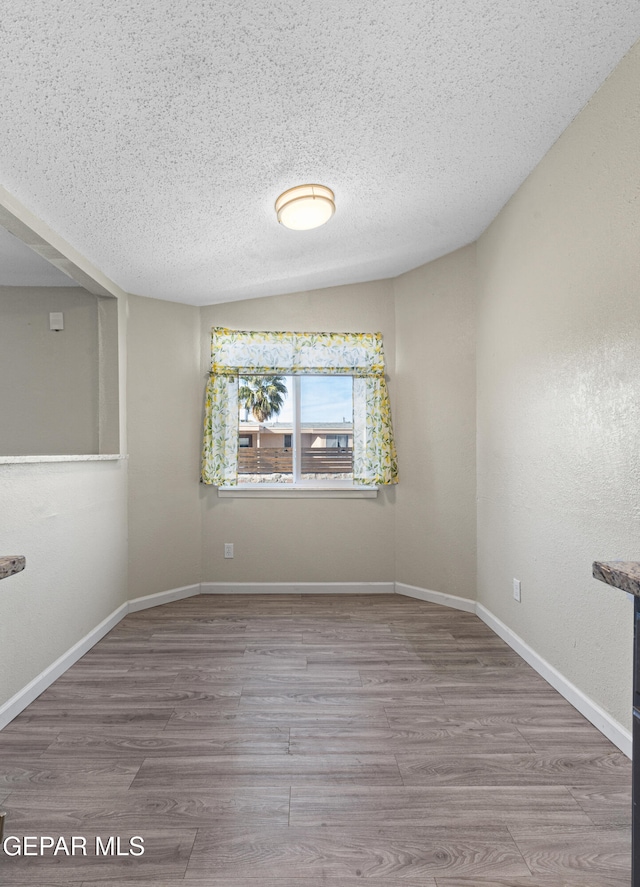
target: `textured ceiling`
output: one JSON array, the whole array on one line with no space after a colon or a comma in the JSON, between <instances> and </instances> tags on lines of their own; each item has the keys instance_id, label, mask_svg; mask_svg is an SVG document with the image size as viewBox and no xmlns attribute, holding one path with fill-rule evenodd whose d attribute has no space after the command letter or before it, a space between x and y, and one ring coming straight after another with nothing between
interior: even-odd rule
<instances>
[{"instance_id":1,"label":"textured ceiling","mask_svg":"<svg viewBox=\"0 0 640 887\"><path fill-rule=\"evenodd\" d=\"M4 0L0 22L2 57L0 181L5 188L123 289L146 296L203 304L393 276L475 240L640 35L639 0L251 0L117 0ZM272 203L282 190L307 181L325 183L336 192L337 213L324 228L294 233L277 225Z\"/></svg>"}]
</instances>

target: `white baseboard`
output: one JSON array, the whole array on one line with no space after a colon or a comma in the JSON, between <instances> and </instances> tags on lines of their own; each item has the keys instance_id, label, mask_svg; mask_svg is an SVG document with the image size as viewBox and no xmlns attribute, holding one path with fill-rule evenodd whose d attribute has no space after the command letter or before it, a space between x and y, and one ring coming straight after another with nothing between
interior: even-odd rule
<instances>
[{"instance_id":1,"label":"white baseboard","mask_svg":"<svg viewBox=\"0 0 640 887\"><path fill-rule=\"evenodd\" d=\"M288 582L275 583L271 582L257 583L231 582L202 582L200 588L202 594L364 594L383 593L390 594L394 593L394 582L331 582L327 583L313 582L304 582L300 583Z\"/></svg>"},{"instance_id":2,"label":"white baseboard","mask_svg":"<svg viewBox=\"0 0 640 887\"><path fill-rule=\"evenodd\" d=\"M193 596L197 595L201 593L201 585L199 583L182 587L148 595L132 599L128 602L128 613L136 612Z\"/></svg>"},{"instance_id":3,"label":"white baseboard","mask_svg":"<svg viewBox=\"0 0 640 887\"><path fill-rule=\"evenodd\" d=\"M479 603L463 598L396 582L395 587L396 593L452 608L474 613L493 631L503 640L575 708L628 757L632 755L632 733L627 729L571 682L490 611Z\"/></svg>"},{"instance_id":4,"label":"white baseboard","mask_svg":"<svg viewBox=\"0 0 640 887\"><path fill-rule=\"evenodd\" d=\"M396 582L395 589L396 593L429 602L472 613L476 613L476 602L465 598L440 592L434 591Z\"/></svg>"},{"instance_id":5,"label":"white baseboard","mask_svg":"<svg viewBox=\"0 0 640 887\"><path fill-rule=\"evenodd\" d=\"M128 604L124 603L97 626L23 688L0 707L0 730L8 724L70 667L76 662L125 617L128 611Z\"/></svg>"},{"instance_id":6,"label":"white baseboard","mask_svg":"<svg viewBox=\"0 0 640 887\"><path fill-rule=\"evenodd\" d=\"M483 621L572 705L628 757L632 757L632 734L608 713L573 684L497 617L481 604L476 604L476 614Z\"/></svg>"},{"instance_id":7,"label":"white baseboard","mask_svg":"<svg viewBox=\"0 0 640 887\"><path fill-rule=\"evenodd\" d=\"M133 599L122 605L34 679L0 707L0 730L9 723L69 668L85 654L130 612L136 612L200 594L345 594L397 593L451 608L474 613L547 681L555 689L626 755L631 758L632 744L631 733L559 672L504 623L482 605L464 598L400 583L387 582L305 583L238 583L206 582L165 591Z\"/></svg>"},{"instance_id":8,"label":"white baseboard","mask_svg":"<svg viewBox=\"0 0 640 887\"><path fill-rule=\"evenodd\" d=\"M132 599L118 608L72 647L0 707L0 731L8 724L99 641L129 613L137 612L203 593L215 594L323 593L327 594L394 593L393 582L363 583L347 583L199 583Z\"/></svg>"},{"instance_id":9,"label":"white baseboard","mask_svg":"<svg viewBox=\"0 0 640 887\"><path fill-rule=\"evenodd\" d=\"M8 724L110 631L130 612L135 612L195 595L200 593L200 585L196 584L134 599L122 605L41 673L0 707L0 731Z\"/></svg>"}]
</instances>

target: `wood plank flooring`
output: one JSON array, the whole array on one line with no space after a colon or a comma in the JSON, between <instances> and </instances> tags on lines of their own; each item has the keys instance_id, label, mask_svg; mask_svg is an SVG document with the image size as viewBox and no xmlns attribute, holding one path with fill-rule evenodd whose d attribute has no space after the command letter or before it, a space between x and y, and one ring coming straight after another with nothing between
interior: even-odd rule
<instances>
[{"instance_id":1,"label":"wood plank flooring","mask_svg":"<svg viewBox=\"0 0 640 887\"><path fill-rule=\"evenodd\" d=\"M1 887L106 887L466 887L627 887L630 882L630 762L473 615L394 595L330 596L201 596L130 615L0 733L0 801L8 813L5 835L86 837L89 856L0 857ZM145 838L144 856L95 856L95 837L120 836L123 851L135 834Z\"/></svg>"}]
</instances>

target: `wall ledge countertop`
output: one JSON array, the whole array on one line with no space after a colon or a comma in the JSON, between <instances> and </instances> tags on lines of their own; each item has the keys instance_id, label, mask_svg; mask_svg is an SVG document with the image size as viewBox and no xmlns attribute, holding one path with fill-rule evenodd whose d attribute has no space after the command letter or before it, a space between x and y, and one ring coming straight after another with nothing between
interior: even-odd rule
<instances>
[{"instance_id":1,"label":"wall ledge countertop","mask_svg":"<svg viewBox=\"0 0 640 887\"><path fill-rule=\"evenodd\" d=\"M25 569L26 561L25 556L0 556L0 579L6 578Z\"/></svg>"},{"instance_id":2,"label":"wall ledge countertop","mask_svg":"<svg viewBox=\"0 0 640 887\"><path fill-rule=\"evenodd\" d=\"M593 566L593 574L594 578L620 589L630 594L640 597L640 562L615 561L605 562L594 561Z\"/></svg>"}]
</instances>

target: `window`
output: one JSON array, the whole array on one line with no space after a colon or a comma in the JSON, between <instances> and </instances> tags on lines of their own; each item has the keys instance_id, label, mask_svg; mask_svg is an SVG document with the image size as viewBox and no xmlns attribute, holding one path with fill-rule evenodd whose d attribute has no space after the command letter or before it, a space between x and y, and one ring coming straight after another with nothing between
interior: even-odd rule
<instances>
[{"instance_id":1,"label":"window","mask_svg":"<svg viewBox=\"0 0 640 887\"><path fill-rule=\"evenodd\" d=\"M300 388L300 481L353 483L353 377L344 375L327 375L319 376L307 375L296 378ZM337 449L330 441L339 438L344 440L344 449Z\"/></svg>"},{"instance_id":2,"label":"window","mask_svg":"<svg viewBox=\"0 0 640 887\"><path fill-rule=\"evenodd\" d=\"M380 333L316 333L239 331L217 328L212 329L212 361L206 399L202 482L225 488L259 484L277 487L369 488L397 482L397 466Z\"/></svg>"},{"instance_id":3,"label":"window","mask_svg":"<svg viewBox=\"0 0 640 887\"><path fill-rule=\"evenodd\" d=\"M239 449L251 446L244 441L256 437L256 445L252 452L238 452L238 482L242 484L299 484L353 481L353 379L349 376L272 376L264 374L239 377ZM245 434L249 422L255 430L251 435Z\"/></svg>"},{"instance_id":4,"label":"window","mask_svg":"<svg viewBox=\"0 0 640 887\"><path fill-rule=\"evenodd\" d=\"M350 440L348 435L344 434L328 434L326 438L326 448L338 448L345 449L350 446Z\"/></svg>"}]
</instances>

